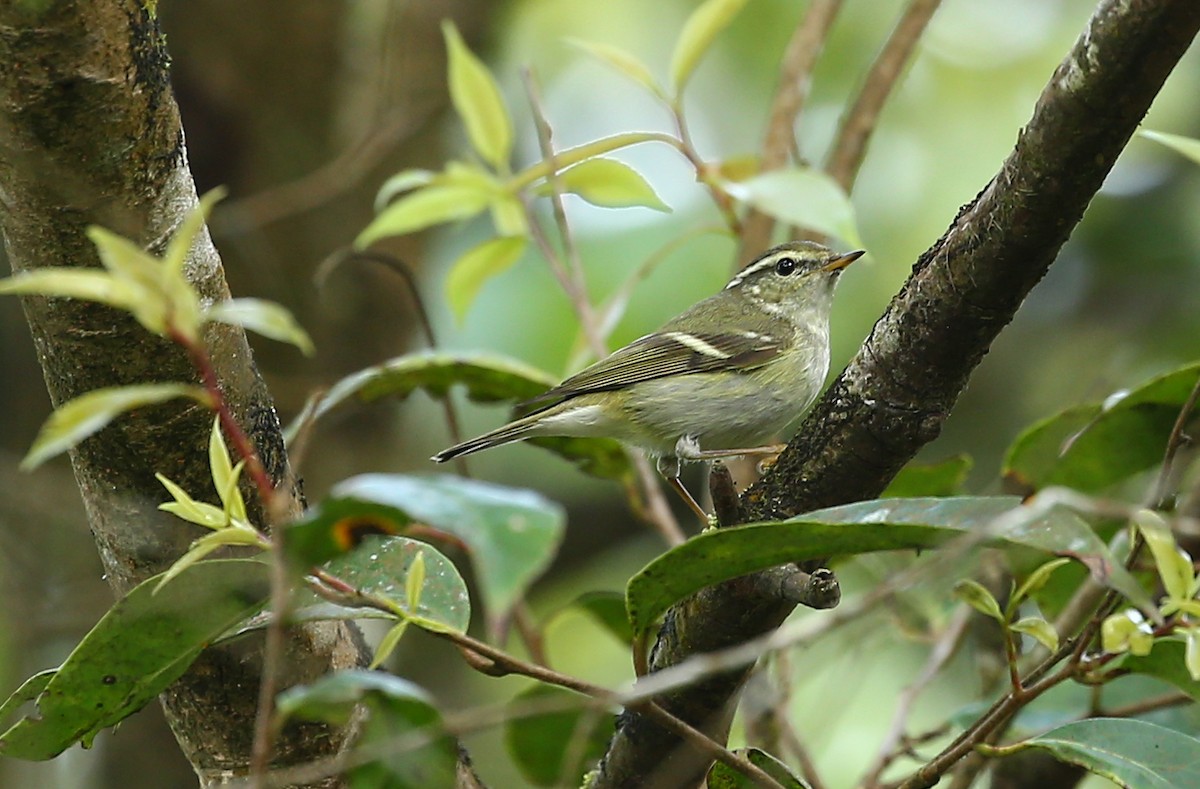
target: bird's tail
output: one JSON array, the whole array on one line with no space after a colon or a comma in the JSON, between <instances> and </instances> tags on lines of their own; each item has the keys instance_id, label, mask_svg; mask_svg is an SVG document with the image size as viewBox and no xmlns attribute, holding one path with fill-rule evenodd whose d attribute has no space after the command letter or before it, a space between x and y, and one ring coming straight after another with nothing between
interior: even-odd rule
<instances>
[{"instance_id":1,"label":"bird's tail","mask_svg":"<svg viewBox=\"0 0 1200 789\"><path fill-rule=\"evenodd\" d=\"M439 452L430 458L435 462L442 463L467 454L517 441L535 435L535 419L523 418L469 440L450 447Z\"/></svg>"}]
</instances>

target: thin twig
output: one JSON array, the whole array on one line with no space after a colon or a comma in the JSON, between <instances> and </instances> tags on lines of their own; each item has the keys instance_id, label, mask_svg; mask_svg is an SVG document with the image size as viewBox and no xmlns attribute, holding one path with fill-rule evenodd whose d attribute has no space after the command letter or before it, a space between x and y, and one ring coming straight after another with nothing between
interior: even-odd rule
<instances>
[{"instance_id":1,"label":"thin twig","mask_svg":"<svg viewBox=\"0 0 1200 789\"><path fill-rule=\"evenodd\" d=\"M563 190L552 141L552 130L542 108L539 86L531 70L526 68L522 72L543 158L548 167L547 181L551 187L550 196L555 219L569 265L563 266L536 218L530 204L526 204L531 234L566 292L579 319L585 340L595 357L603 358L608 352L596 312L588 298L581 260L571 234L562 200ZM630 457L643 491L646 512L650 522L669 545L681 544L686 538L668 505L652 469L641 453L631 452Z\"/></svg>"},{"instance_id":2,"label":"thin twig","mask_svg":"<svg viewBox=\"0 0 1200 789\"><path fill-rule=\"evenodd\" d=\"M411 268L397 257L374 250L359 251L343 249L331 255L322 262L313 277L319 289L334 268L345 262L356 260L374 262L400 277L405 284L428 348L435 351L439 346L431 317L422 297L416 277ZM464 440L456 405L449 395L440 399L452 443L457 444ZM471 477L466 455L459 455L454 460L460 476Z\"/></svg>"},{"instance_id":3,"label":"thin twig","mask_svg":"<svg viewBox=\"0 0 1200 789\"><path fill-rule=\"evenodd\" d=\"M897 746L901 744L914 705L919 696L934 679L952 656L960 643L968 622L970 609L961 605L951 619L947 627L935 643L921 672L900 694L897 705L888 729L878 748L876 759L858 785L865 787L876 787L883 772L895 758Z\"/></svg>"},{"instance_id":4,"label":"thin twig","mask_svg":"<svg viewBox=\"0 0 1200 789\"><path fill-rule=\"evenodd\" d=\"M1200 398L1200 379L1198 379L1179 413L1170 433L1164 455L1164 459L1150 499L1154 508L1161 510L1166 509L1169 502L1169 491L1173 475L1174 461L1181 447L1189 441L1184 430Z\"/></svg>"},{"instance_id":5,"label":"thin twig","mask_svg":"<svg viewBox=\"0 0 1200 789\"><path fill-rule=\"evenodd\" d=\"M895 28L874 62L854 104L844 116L825 170L846 192L850 191L865 156L870 137L875 128L882 109L922 34L941 0L912 0L901 16Z\"/></svg>"},{"instance_id":6,"label":"thin twig","mask_svg":"<svg viewBox=\"0 0 1200 789\"><path fill-rule=\"evenodd\" d=\"M1162 709L1191 703L1194 698L1184 693L1175 691L1148 698L1135 701L1128 704L1104 710L1098 710L1093 717L1110 717L1119 718L1134 717Z\"/></svg>"},{"instance_id":7,"label":"thin twig","mask_svg":"<svg viewBox=\"0 0 1200 789\"><path fill-rule=\"evenodd\" d=\"M780 72L779 85L771 107L761 158L760 170L764 172L783 167L795 146L795 125L808 94L812 73L843 0L814 0L787 45ZM773 217L752 208L743 220L742 239L736 262L740 269L770 244L774 221Z\"/></svg>"}]
</instances>

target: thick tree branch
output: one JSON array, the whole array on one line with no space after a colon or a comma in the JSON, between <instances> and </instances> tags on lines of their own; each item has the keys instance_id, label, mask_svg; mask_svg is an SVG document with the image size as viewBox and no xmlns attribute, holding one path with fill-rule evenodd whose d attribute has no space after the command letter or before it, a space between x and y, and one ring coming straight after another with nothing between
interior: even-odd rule
<instances>
[{"instance_id":1,"label":"thick tree branch","mask_svg":"<svg viewBox=\"0 0 1200 789\"><path fill-rule=\"evenodd\" d=\"M1029 123L997 175L955 219L943 237L919 258L910 276L857 355L811 413L798 437L766 476L742 497L746 520L782 518L814 508L870 498L924 445L936 437L971 373L1031 289L1045 273L1168 76L1200 28L1200 5L1193 0L1104 0L1043 91ZM670 666L691 655L736 644L777 627L793 608L776 594L778 571L745 577L700 593L671 610L650 661L653 669ZM708 762L644 718L633 714L624 716L592 787L648 786L635 778L669 764L671 780L659 786L690 786ZM720 737L746 672L735 671L660 700L665 709Z\"/></svg>"},{"instance_id":2,"label":"thick tree branch","mask_svg":"<svg viewBox=\"0 0 1200 789\"><path fill-rule=\"evenodd\" d=\"M0 227L14 272L49 266L98 266L97 254L83 232L90 223L105 225L159 251L197 199L187 164L182 130L169 82L169 58L151 5L131 0L52 1L0 4ZM188 490L214 500L205 448L212 415L194 405L172 404L133 412L72 452L72 463L110 584L118 595L168 566L200 531L155 509L165 495L152 474L161 470ZM99 387L197 378L181 349L149 334L126 315L92 303L61 299L27 298L23 303L52 401L56 404ZM249 756L259 673L259 643L249 639L232 647L207 650L186 676L164 693L161 699L178 740L205 786L245 771ZM254 442L267 471L294 514L301 508L300 495L289 468L274 408L241 330L215 323L205 336L233 413ZM281 678L285 685L311 680L335 667L357 665L363 658L357 637L342 624L328 624L291 630ZM277 764L306 761L337 752L345 734L322 726L291 726L279 740ZM229 296L219 258L205 233L187 263L190 278L205 300Z\"/></svg>"}]
</instances>

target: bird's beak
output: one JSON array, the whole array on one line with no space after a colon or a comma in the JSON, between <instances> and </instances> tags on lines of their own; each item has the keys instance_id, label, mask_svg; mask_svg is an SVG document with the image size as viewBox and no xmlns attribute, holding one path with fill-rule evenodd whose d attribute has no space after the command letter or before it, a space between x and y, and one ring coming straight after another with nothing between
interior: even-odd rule
<instances>
[{"instance_id":1,"label":"bird's beak","mask_svg":"<svg viewBox=\"0 0 1200 789\"><path fill-rule=\"evenodd\" d=\"M836 272L845 268L865 254L866 250L857 250L835 258L823 266L821 270L825 272Z\"/></svg>"}]
</instances>

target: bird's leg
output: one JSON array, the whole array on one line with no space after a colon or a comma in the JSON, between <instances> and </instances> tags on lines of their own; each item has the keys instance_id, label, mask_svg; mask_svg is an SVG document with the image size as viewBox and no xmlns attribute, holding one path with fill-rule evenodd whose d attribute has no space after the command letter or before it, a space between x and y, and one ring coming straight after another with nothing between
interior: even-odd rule
<instances>
[{"instance_id":1,"label":"bird's leg","mask_svg":"<svg viewBox=\"0 0 1200 789\"><path fill-rule=\"evenodd\" d=\"M657 468L668 484L684 501L693 512L707 525L710 521L710 516L697 502L680 480L680 461L678 456L662 456L657 459Z\"/></svg>"},{"instance_id":2,"label":"bird's leg","mask_svg":"<svg viewBox=\"0 0 1200 789\"><path fill-rule=\"evenodd\" d=\"M786 448L785 443L749 448L706 450L700 450L697 445L693 448L686 445L677 445L677 449L685 449L680 454L681 458L688 460L709 460L741 456L764 455L776 455L780 453Z\"/></svg>"}]
</instances>

